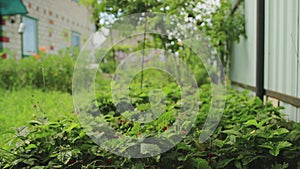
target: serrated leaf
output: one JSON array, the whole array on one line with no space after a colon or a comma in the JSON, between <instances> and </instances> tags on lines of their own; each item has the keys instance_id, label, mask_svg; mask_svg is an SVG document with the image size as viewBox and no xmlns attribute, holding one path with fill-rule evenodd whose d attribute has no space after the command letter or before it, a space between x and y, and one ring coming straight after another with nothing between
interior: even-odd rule
<instances>
[{"instance_id":1,"label":"serrated leaf","mask_svg":"<svg viewBox=\"0 0 300 169\"><path fill-rule=\"evenodd\" d=\"M36 159L34 158L28 158L30 159L26 159L22 161L24 163L32 166L33 165L34 165Z\"/></svg>"},{"instance_id":2,"label":"serrated leaf","mask_svg":"<svg viewBox=\"0 0 300 169\"><path fill-rule=\"evenodd\" d=\"M69 133L70 131L79 126L79 124L78 123L74 123L72 124L65 130L64 131Z\"/></svg>"},{"instance_id":3,"label":"serrated leaf","mask_svg":"<svg viewBox=\"0 0 300 169\"><path fill-rule=\"evenodd\" d=\"M255 119L250 119L252 120L249 120L245 123L243 124L251 126L252 125L258 128L259 128L263 127L259 125Z\"/></svg>"},{"instance_id":4,"label":"serrated leaf","mask_svg":"<svg viewBox=\"0 0 300 169\"><path fill-rule=\"evenodd\" d=\"M232 135L241 136L241 133L235 130L225 130L221 132L224 133L228 135Z\"/></svg>"},{"instance_id":5,"label":"serrated leaf","mask_svg":"<svg viewBox=\"0 0 300 169\"><path fill-rule=\"evenodd\" d=\"M270 143L266 143L262 145L257 146L259 147L269 149L273 149L273 145Z\"/></svg>"},{"instance_id":6,"label":"serrated leaf","mask_svg":"<svg viewBox=\"0 0 300 169\"><path fill-rule=\"evenodd\" d=\"M177 145L177 149L180 150L193 151L196 149L192 147L191 146L186 144L187 143L181 142Z\"/></svg>"},{"instance_id":7,"label":"serrated leaf","mask_svg":"<svg viewBox=\"0 0 300 169\"><path fill-rule=\"evenodd\" d=\"M213 141L213 144L220 148L224 147L222 146L224 145L222 140L216 139Z\"/></svg>"},{"instance_id":8,"label":"serrated leaf","mask_svg":"<svg viewBox=\"0 0 300 169\"><path fill-rule=\"evenodd\" d=\"M289 133L289 129L288 131L286 128L279 128L274 131L272 133L273 136L278 136L284 134Z\"/></svg>"},{"instance_id":9,"label":"serrated leaf","mask_svg":"<svg viewBox=\"0 0 300 169\"><path fill-rule=\"evenodd\" d=\"M208 165L207 161L201 158L193 158L192 157L191 162L189 165L193 166L194 168L201 169L208 169L212 168Z\"/></svg>"},{"instance_id":10,"label":"serrated leaf","mask_svg":"<svg viewBox=\"0 0 300 169\"><path fill-rule=\"evenodd\" d=\"M233 158L225 158L227 159L220 160L218 163L218 168L224 168L230 163L236 159Z\"/></svg>"},{"instance_id":11,"label":"serrated leaf","mask_svg":"<svg viewBox=\"0 0 300 169\"><path fill-rule=\"evenodd\" d=\"M260 126L262 126L267 122L273 119L274 118L271 117L264 119L257 124Z\"/></svg>"},{"instance_id":12,"label":"serrated leaf","mask_svg":"<svg viewBox=\"0 0 300 169\"><path fill-rule=\"evenodd\" d=\"M35 166L30 169L44 169L46 167L44 166Z\"/></svg>"},{"instance_id":13,"label":"serrated leaf","mask_svg":"<svg viewBox=\"0 0 300 169\"><path fill-rule=\"evenodd\" d=\"M245 156L242 160L244 166L249 164L253 161L257 159L263 158L266 156L257 156L247 155L249 156Z\"/></svg>"},{"instance_id":14,"label":"serrated leaf","mask_svg":"<svg viewBox=\"0 0 300 169\"><path fill-rule=\"evenodd\" d=\"M286 141L280 141L277 146L278 149L286 148L292 146L292 144L290 142Z\"/></svg>"},{"instance_id":15,"label":"serrated leaf","mask_svg":"<svg viewBox=\"0 0 300 169\"><path fill-rule=\"evenodd\" d=\"M62 151L61 153L60 151L57 157L58 160L63 163L66 164L68 163L72 156L72 152L70 151Z\"/></svg>"},{"instance_id":16,"label":"serrated leaf","mask_svg":"<svg viewBox=\"0 0 300 169\"><path fill-rule=\"evenodd\" d=\"M286 148L292 146L292 144L286 141L281 141L277 143L275 143L269 142L262 145L259 145L259 147L265 148L269 149L269 153L274 156L278 156L280 154L280 150L284 148Z\"/></svg>"},{"instance_id":17,"label":"serrated leaf","mask_svg":"<svg viewBox=\"0 0 300 169\"><path fill-rule=\"evenodd\" d=\"M241 162L239 161L234 161L234 164L236 168L241 169L243 168Z\"/></svg>"},{"instance_id":18,"label":"serrated leaf","mask_svg":"<svg viewBox=\"0 0 300 169\"><path fill-rule=\"evenodd\" d=\"M41 125L43 124L39 121L35 120L33 120L29 121L29 124L32 125Z\"/></svg>"},{"instance_id":19,"label":"serrated leaf","mask_svg":"<svg viewBox=\"0 0 300 169\"><path fill-rule=\"evenodd\" d=\"M33 149L38 147L34 144L30 144L25 148L28 149Z\"/></svg>"},{"instance_id":20,"label":"serrated leaf","mask_svg":"<svg viewBox=\"0 0 300 169\"><path fill-rule=\"evenodd\" d=\"M24 126L17 128L16 131L16 135L18 136L25 137L30 133L28 127Z\"/></svg>"}]
</instances>

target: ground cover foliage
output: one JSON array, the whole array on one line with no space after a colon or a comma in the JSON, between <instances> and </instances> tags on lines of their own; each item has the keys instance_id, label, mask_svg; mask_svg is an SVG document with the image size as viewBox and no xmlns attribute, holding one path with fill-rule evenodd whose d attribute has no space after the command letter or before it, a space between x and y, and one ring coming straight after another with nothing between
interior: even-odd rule
<instances>
[{"instance_id":1,"label":"ground cover foliage","mask_svg":"<svg viewBox=\"0 0 300 169\"><path fill-rule=\"evenodd\" d=\"M199 112L190 132L183 139L180 143L170 150L157 156L141 159L125 158L113 154L96 145L87 135L75 115L51 120L47 118L33 118L25 125L17 127L14 132L14 136L10 140L10 149L1 149L1 168L103 168L107 167L114 168L298 168L299 162L294 159L299 159L300 140L299 133L300 127L298 123L286 121L279 108L274 107L269 103L264 103L257 98L251 96L246 92L239 92L229 87L226 97L226 105L222 119L217 129L209 141L201 144L198 139L210 108L211 94L211 87L208 83L200 86L199 95L200 99ZM120 132L131 137L148 136L161 132L166 132L174 120L174 114L180 101L180 90L175 82L160 81L154 85L160 85L167 97L165 101L167 106L164 114L150 124L142 126L123 117L117 110L109 91L97 90L97 100L94 107L105 113L104 118L109 125ZM140 88L139 75L133 80L130 87L133 104L136 109L143 110L149 108L147 94L151 87ZM112 78L101 77L99 84L102 88L110 88ZM154 76L163 76L163 73L150 70L144 74L151 73L151 78L145 80L145 86L153 81ZM91 109L91 115L96 116ZM182 134L186 134L184 130L181 130Z\"/></svg>"},{"instance_id":2,"label":"ground cover foliage","mask_svg":"<svg viewBox=\"0 0 300 169\"><path fill-rule=\"evenodd\" d=\"M114 84L114 71L120 62L116 58L114 52L118 51L129 52L133 50L142 50L143 46L154 48L161 48L177 54L184 61L195 77L198 86L197 97L199 97L199 110L194 122L187 121L187 125L192 127L188 132L184 126L177 130L183 137L182 141L174 147L166 152L152 157L138 159L118 156L95 144L89 136L77 118L78 114L72 110L71 98L72 86L72 76L76 58L66 52L61 52L56 55L40 53L39 57L32 57L16 60L12 58L0 59L1 113L1 129L0 168L46 168L147 168L151 169L158 168L170 169L175 168L197 169L218 168L249 168L268 169L300 168L300 163L296 160L300 158L300 124L291 121L287 121L281 111L282 107L275 107L269 103L264 103L247 92L241 92L227 86L226 103L221 121L210 139L203 143L199 141L203 126L210 110L212 95L211 86L211 75L218 72L208 72L198 57L181 43L176 37L169 38L158 36L153 36L153 40L158 42L140 42L138 48L130 46L117 46L106 54L106 60L100 63L95 85L95 91L96 99L91 102L93 106L89 111L88 119L98 119L98 124L105 123L120 133L135 138L152 136L158 133L168 133L170 128L175 122L175 117L181 114L180 107L182 103L181 92L189 89L182 89L172 76L160 71L150 69L136 75L131 81L129 88L129 95L133 109L120 112L112 96L111 89ZM239 12L233 11L231 1L222 1L220 8L209 15L211 22L204 18L197 18L198 14L203 14L208 11L197 11L197 4L193 1L167 1L163 2L151 1L136 1L130 5L125 1L105 1L96 6L97 1L89 0L86 5L94 5L94 12L105 11L118 17L118 7L122 7L124 13L129 14L140 12L144 12L146 7L154 12L164 12L170 15L182 12L182 19L188 18L188 23L192 23L210 36L210 41L215 48L215 56L219 55L223 64L228 66L228 59L230 55L230 44L244 34L244 21ZM146 111L151 107L149 93L159 88L158 94L162 94L166 97L162 101L165 106L163 113L150 123L142 125L125 117L149 118L136 112ZM122 141L118 135L112 135L108 134L96 136L110 138L110 145L121 146ZM150 150L160 151L162 147L158 144L147 147L142 153L147 154ZM138 4L141 8L133 6ZM18 117L13 120L12 116Z\"/></svg>"}]
</instances>

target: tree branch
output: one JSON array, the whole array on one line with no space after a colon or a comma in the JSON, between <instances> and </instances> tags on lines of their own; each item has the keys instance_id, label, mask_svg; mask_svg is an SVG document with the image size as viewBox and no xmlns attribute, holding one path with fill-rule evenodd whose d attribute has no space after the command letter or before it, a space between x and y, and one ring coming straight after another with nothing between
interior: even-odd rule
<instances>
[{"instance_id":1,"label":"tree branch","mask_svg":"<svg viewBox=\"0 0 300 169\"><path fill-rule=\"evenodd\" d=\"M244 0L238 0L235 4L232 10L231 11L230 15L233 15L236 11L240 5Z\"/></svg>"}]
</instances>

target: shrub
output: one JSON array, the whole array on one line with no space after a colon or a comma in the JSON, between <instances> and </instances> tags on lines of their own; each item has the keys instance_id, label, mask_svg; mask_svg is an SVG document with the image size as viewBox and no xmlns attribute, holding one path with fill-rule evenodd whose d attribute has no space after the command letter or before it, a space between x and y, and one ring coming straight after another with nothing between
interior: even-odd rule
<instances>
[{"instance_id":1,"label":"shrub","mask_svg":"<svg viewBox=\"0 0 300 169\"><path fill-rule=\"evenodd\" d=\"M1 88L8 89L17 89L22 88L26 86L30 86L47 90L58 90L66 92L71 92L72 81L73 67L74 62L72 58L68 56L47 55L45 54L39 59L32 57L26 58L19 60L12 58L4 59L0 59L0 84Z\"/></svg>"}]
</instances>

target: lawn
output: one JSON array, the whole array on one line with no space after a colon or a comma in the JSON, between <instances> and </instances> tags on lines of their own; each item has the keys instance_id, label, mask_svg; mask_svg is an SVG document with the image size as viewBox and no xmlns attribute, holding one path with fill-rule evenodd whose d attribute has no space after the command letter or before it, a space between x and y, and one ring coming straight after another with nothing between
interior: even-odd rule
<instances>
[{"instance_id":1,"label":"lawn","mask_svg":"<svg viewBox=\"0 0 300 169\"><path fill-rule=\"evenodd\" d=\"M0 144L3 148L9 139L10 140L13 135L11 132L15 133L13 129L21 126L28 125L28 122L37 118L41 118L46 117L50 121L56 121L63 117L68 117L72 116L73 108L72 98L70 94L57 91L53 91L45 92L39 89L35 89L28 87L12 91L8 90L0 89L0 112L1 110L0 117L0 129L1 127Z\"/></svg>"}]
</instances>

